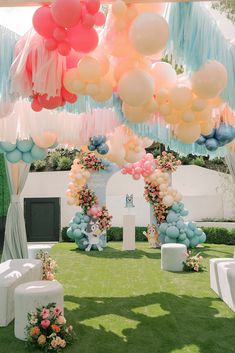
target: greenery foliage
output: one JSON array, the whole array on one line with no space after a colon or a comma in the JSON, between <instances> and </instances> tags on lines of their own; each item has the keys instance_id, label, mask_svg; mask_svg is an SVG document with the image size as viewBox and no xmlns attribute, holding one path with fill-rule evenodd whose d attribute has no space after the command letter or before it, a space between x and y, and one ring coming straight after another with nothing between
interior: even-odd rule
<instances>
[{"instance_id":1,"label":"greenery foliage","mask_svg":"<svg viewBox=\"0 0 235 353\"><path fill-rule=\"evenodd\" d=\"M5 166L4 155L2 154L0 154L0 216L6 216L9 204L10 198L9 190L8 185L6 171Z\"/></svg>"},{"instance_id":2,"label":"greenery foliage","mask_svg":"<svg viewBox=\"0 0 235 353\"><path fill-rule=\"evenodd\" d=\"M197 166L204 167L205 167L205 162L203 158L203 157L200 156L200 157L195 158L192 162L192 164Z\"/></svg>"},{"instance_id":3,"label":"greenery foliage","mask_svg":"<svg viewBox=\"0 0 235 353\"><path fill-rule=\"evenodd\" d=\"M71 158L66 156L61 156L58 161L57 170L70 170L71 166L73 162Z\"/></svg>"},{"instance_id":4,"label":"greenery foliage","mask_svg":"<svg viewBox=\"0 0 235 353\"><path fill-rule=\"evenodd\" d=\"M216 1L213 3L212 4L212 8L213 8L225 14L229 20L231 20L234 24L235 22L235 1L233 0L219 0L221 1Z\"/></svg>"},{"instance_id":5,"label":"greenery foliage","mask_svg":"<svg viewBox=\"0 0 235 353\"><path fill-rule=\"evenodd\" d=\"M46 161L44 160L37 160L33 162L33 164L35 171L41 171L45 169L46 167Z\"/></svg>"},{"instance_id":6,"label":"greenery foliage","mask_svg":"<svg viewBox=\"0 0 235 353\"><path fill-rule=\"evenodd\" d=\"M235 228L233 229L229 229L221 227L202 227L202 228L205 233L207 237L206 243L217 244L235 245Z\"/></svg>"}]
</instances>

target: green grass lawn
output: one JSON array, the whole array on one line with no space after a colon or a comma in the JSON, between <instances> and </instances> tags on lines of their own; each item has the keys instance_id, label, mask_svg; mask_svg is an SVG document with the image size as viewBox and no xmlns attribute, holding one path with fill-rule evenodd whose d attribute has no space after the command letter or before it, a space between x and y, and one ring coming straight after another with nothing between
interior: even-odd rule
<instances>
[{"instance_id":1,"label":"green grass lawn","mask_svg":"<svg viewBox=\"0 0 235 353\"><path fill-rule=\"evenodd\" d=\"M64 285L65 293L65 314L68 322L73 325L77 336L75 344L67 349L67 353L187 353L230 353L235 352L235 314L210 290L208 266L210 257L232 257L234 250L234 246L216 245L206 246L201 250L207 270L202 273L173 273L160 271L160 250L148 249L148 243L137 243L137 250L133 252L121 252L121 243L109 243L109 247L102 252L77 252L74 243L62 243L54 246L52 253L58 264L57 279ZM14 328L12 324L5 328L0 328L0 353L21 353L26 351L24 343L14 338Z\"/></svg>"}]
</instances>

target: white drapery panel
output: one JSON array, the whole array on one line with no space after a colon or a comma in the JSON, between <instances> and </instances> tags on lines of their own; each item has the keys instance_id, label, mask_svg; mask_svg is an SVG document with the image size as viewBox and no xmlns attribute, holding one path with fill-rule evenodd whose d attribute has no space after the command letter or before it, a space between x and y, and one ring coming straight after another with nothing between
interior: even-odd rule
<instances>
[{"instance_id":1,"label":"white drapery panel","mask_svg":"<svg viewBox=\"0 0 235 353\"><path fill-rule=\"evenodd\" d=\"M20 202L19 198L21 193L23 189L30 169L30 165L25 163L21 161L15 164L12 164L6 161L8 180L11 197L10 204L8 210L6 222L5 235L3 252L2 257L2 262L11 259L24 258L28 257L27 243L27 239L24 218L23 211Z\"/></svg>"},{"instance_id":2,"label":"white drapery panel","mask_svg":"<svg viewBox=\"0 0 235 353\"><path fill-rule=\"evenodd\" d=\"M41 112L35 112L32 110L29 102L25 100L20 100L15 103L14 110L9 116L2 119L0 119L0 141L6 141L14 143L18 137L18 139L25 139L31 136L39 135L46 131L55 132L58 137L58 143L65 144L75 145L79 146L89 143L89 138L95 135L106 135L114 131L115 127L119 125L115 112L111 108L105 109L95 109L90 112L84 113L77 115L62 111L51 111L43 109Z\"/></svg>"},{"instance_id":3,"label":"white drapery panel","mask_svg":"<svg viewBox=\"0 0 235 353\"><path fill-rule=\"evenodd\" d=\"M235 154L230 152L229 151L225 158L227 164L231 175L235 183Z\"/></svg>"}]
</instances>

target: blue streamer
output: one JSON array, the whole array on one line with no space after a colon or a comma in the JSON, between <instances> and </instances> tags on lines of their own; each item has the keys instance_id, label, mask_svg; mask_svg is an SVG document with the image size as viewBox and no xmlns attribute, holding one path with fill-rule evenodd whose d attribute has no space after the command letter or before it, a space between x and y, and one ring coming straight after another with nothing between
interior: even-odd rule
<instances>
[{"instance_id":1,"label":"blue streamer","mask_svg":"<svg viewBox=\"0 0 235 353\"><path fill-rule=\"evenodd\" d=\"M171 5L168 16L168 20L170 31L170 39L168 45L168 52L172 54L177 63L182 64L190 71L196 71L209 60L216 60L220 62L226 67L228 75L228 83L226 88L221 95L222 99L229 104L231 108L235 110L235 48L224 36L213 17L205 6L197 3L185 3L175 3Z\"/></svg>"}]
</instances>

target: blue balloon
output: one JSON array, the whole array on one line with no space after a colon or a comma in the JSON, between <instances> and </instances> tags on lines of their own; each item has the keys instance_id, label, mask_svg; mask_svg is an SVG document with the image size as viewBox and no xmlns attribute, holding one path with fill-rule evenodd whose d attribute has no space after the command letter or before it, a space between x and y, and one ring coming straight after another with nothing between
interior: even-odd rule
<instances>
[{"instance_id":1,"label":"blue balloon","mask_svg":"<svg viewBox=\"0 0 235 353\"><path fill-rule=\"evenodd\" d=\"M206 135L201 135L207 139L214 137L216 130L214 127L210 134Z\"/></svg>"},{"instance_id":2,"label":"blue balloon","mask_svg":"<svg viewBox=\"0 0 235 353\"><path fill-rule=\"evenodd\" d=\"M222 123L221 123L219 127L216 129L215 136L218 141L225 144L230 142L234 139L233 130L230 125L229 125Z\"/></svg>"},{"instance_id":3,"label":"blue balloon","mask_svg":"<svg viewBox=\"0 0 235 353\"><path fill-rule=\"evenodd\" d=\"M24 152L26 153L22 153L22 160L26 163L31 164L33 161L34 160L30 152Z\"/></svg>"},{"instance_id":4,"label":"blue balloon","mask_svg":"<svg viewBox=\"0 0 235 353\"><path fill-rule=\"evenodd\" d=\"M21 159L22 161L22 152L21 152L17 149L14 150L6 153L6 159L11 163L16 163L20 161Z\"/></svg>"},{"instance_id":5,"label":"blue balloon","mask_svg":"<svg viewBox=\"0 0 235 353\"><path fill-rule=\"evenodd\" d=\"M183 217L188 215L189 214L188 210L184 209L180 212L181 217L182 215Z\"/></svg>"},{"instance_id":6,"label":"blue balloon","mask_svg":"<svg viewBox=\"0 0 235 353\"><path fill-rule=\"evenodd\" d=\"M74 223L79 224L81 223L81 218L77 216L74 218Z\"/></svg>"},{"instance_id":7,"label":"blue balloon","mask_svg":"<svg viewBox=\"0 0 235 353\"><path fill-rule=\"evenodd\" d=\"M187 237L186 233L181 233L179 236L178 240L181 241L183 241L188 238Z\"/></svg>"},{"instance_id":8,"label":"blue balloon","mask_svg":"<svg viewBox=\"0 0 235 353\"><path fill-rule=\"evenodd\" d=\"M96 146L92 144L88 145L89 152L90 151L95 151L96 150Z\"/></svg>"},{"instance_id":9,"label":"blue balloon","mask_svg":"<svg viewBox=\"0 0 235 353\"><path fill-rule=\"evenodd\" d=\"M25 153L26 152L32 151L31 150L34 144L32 139L28 139L26 140L17 140L16 147L17 145L18 150L20 150L20 151Z\"/></svg>"},{"instance_id":10,"label":"blue balloon","mask_svg":"<svg viewBox=\"0 0 235 353\"><path fill-rule=\"evenodd\" d=\"M177 221L178 219L178 215L174 212L172 212L170 211L167 216L166 219L167 223L172 223Z\"/></svg>"},{"instance_id":11,"label":"blue balloon","mask_svg":"<svg viewBox=\"0 0 235 353\"><path fill-rule=\"evenodd\" d=\"M1 142L1 148L6 152L11 152L15 150L16 148L16 144L15 144L8 142Z\"/></svg>"},{"instance_id":12,"label":"blue balloon","mask_svg":"<svg viewBox=\"0 0 235 353\"><path fill-rule=\"evenodd\" d=\"M207 149L207 150L212 151L216 151L218 149L219 145L217 139L213 138L210 138L206 140L205 145Z\"/></svg>"},{"instance_id":13,"label":"blue balloon","mask_svg":"<svg viewBox=\"0 0 235 353\"><path fill-rule=\"evenodd\" d=\"M88 223L90 221L90 217L88 215L84 215L83 219L85 223Z\"/></svg>"},{"instance_id":14,"label":"blue balloon","mask_svg":"<svg viewBox=\"0 0 235 353\"><path fill-rule=\"evenodd\" d=\"M176 239L179 235L179 231L177 227L175 226L171 226L167 229L166 233L168 237L174 238Z\"/></svg>"},{"instance_id":15,"label":"blue balloon","mask_svg":"<svg viewBox=\"0 0 235 353\"><path fill-rule=\"evenodd\" d=\"M171 208L171 210L176 211L174 212L179 212L179 207L178 203L174 203Z\"/></svg>"},{"instance_id":16,"label":"blue balloon","mask_svg":"<svg viewBox=\"0 0 235 353\"><path fill-rule=\"evenodd\" d=\"M202 134L197 141L196 139L196 143L199 145L204 145L206 141L206 139Z\"/></svg>"},{"instance_id":17,"label":"blue balloon","mask_svg":"<svg viewBox=\"0 0 235 353\"><path fill-rule=\"evenodd\" d=\"M68 228L67 231L67 236L72 239L74 240L73 232L71 228Z\"/></svg>"},{"instance_id":18,"label":"blue balloon","mask_svg":"<svg viewBox=\"0 0 235 353\"><path fill-rule=\"evenodd\" d=\"M190 247L196 247L197 246L199 242L199 238L196 236L194 236L194 237L190 239Z\"/></svg>"},{"instance_id":19,"label":"blue balloon","mask_svg":"<svg viewBox=\"0 0 235 353\"><path fill-rule=\"evenodd\" d=\"M97 147L97 150L99 154L103 155L108 153L109 149L108 145L104 143L103 143Z\"/></svg>"},{"instance_id":20,"label":"blue balloon","mask_svg":"<svg viewBox=\"0 0 235 353\"><path fill-rule=\"evenodd\" d=\"M106 136L104 134L102 137L102 143L105 143L107 140Z\"/></svg>"},{"instance_id":21,"label":"blue balloon","mask_svg":"<svg viewBox=\"0 0 235 353\"><path fill-rule=\"evenodd\" d=\"M168 227L168 224L164 222L165 223L162 223L159 227L160 234L161 233L165 233Z\"/></svg>"},{"instance_id":22,"label":"blue balloon","mask_svg":"<svg viewBox=\"0 0 235 353\"><path fill-rule=\"evenodd\" d=\"M194 232L192 230L188 229L186 229L187 238L191 239L192 238L194 237Z\"/></svg>"},{"instance_id":23,"label":"blue balloon","mask_svg":"<svg viewBox=\"0 0 235 353\"><path fill-rule=\"evenodd\" d=\"M165 243L176 243L176 239L171 237L166 236L165 239Z\"/></svg>"},{"instance_id":24,"label":"blue balloon","mask_svg":"<svg viewBox=\"0 0 235 353\"><path fill-rule=\"evenodd\" d=\"M186 245L187 247L188 248L190 244L190 243L189 239L185 238L187 239L180 241L180 243Z\"/></svg>"},{"instance_id":25,"label":"blue balloon","mask_svg":"<svg viewBox=\"0 0 235 353\"><path fill-rule=\"evenodd\" d=\"M76 230L75 229L73 233L76 238L83 236L81 231L78 227Z\"/></svg>"},{"instance_id":26,"label":"blue balloon","mask_svg":"<svg viewBox=\"0 0 235 353\"><path fill-rule=\"evenodd\" d=\"M185 225L183 221L178 221L177 223L177 227L178 229L182 229L186 226Z\"/></svg>"},{"instance_id":27,"label":"blue balloon","mask_svg":"<svg viewBox=\"0 0 235 353\"><path fill-rule=\"evenodd\" d=\"M203 233L202 229L198 228L196 229L195 229L194 233L196 234L194 235L201 236Z\"/></svg>"},{"instance_id":28,"label":"blue balloon","mask_svg":"<svg viewBox=\"0 0 235 353\"><path fill-rule=\"evenodd\" d=\"M162 244L164 244L165 240L165 236L162 234L160 234L158 238L159 242Z\"/></svg>"},{"instance_id":29,"label":"blue balloon","mask_svg":"<svg viewBox=\"0 0 235 353\"><path fill-rule=\"evenodd\" d=\"M188 225L189 229L193 231L195 231L197 229L197 225L195 223L191 222L189 222Z\"/></svg>"},{"instance_id":30,"label":"blue balloon","mask_svg":"<svg viewBox=\"0 0 235 353\"><path fill-rule=\"evenodd\" d=\"M47 155L47 150L39 147L36 145L35 144L32 148L31 153L32 157L36 160L40 160L44 159Z\"/></svg>"},{"instance_id":31,"label":"blue balloon","mask_svg":"<svg viewBox=\"0 0 235 353\"><path fill-rule=\"evenodd\" d=\"M93 136L90 140L92 145L95 145L96 147L101 144L99 136Z\"/></svg>"}]
</instances>

